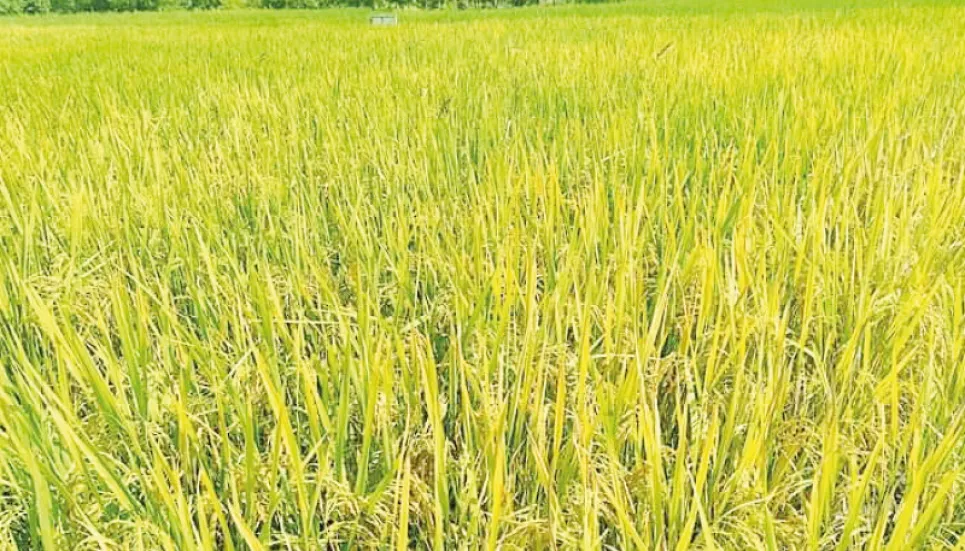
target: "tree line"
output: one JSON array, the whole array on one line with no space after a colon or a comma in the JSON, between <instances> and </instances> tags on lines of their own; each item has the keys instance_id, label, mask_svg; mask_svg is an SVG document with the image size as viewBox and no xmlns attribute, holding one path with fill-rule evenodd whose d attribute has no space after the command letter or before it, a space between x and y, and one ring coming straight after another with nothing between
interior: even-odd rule
<instances>
[{"instance_id":1,"label":"tree line","mask_svg":"<svg viewBox=\"0 0 965 551\"><path fill-rule=\"evenodd\" d=\"M493 7L497 5L509 5L518 6L539 4L548 0L394 0L390 1L382 0L0 0L0 14L31 14L54 13L152 11L172 9L217 9L227 7L247 7L281 9L287 8L304 9L335 7L369 7L373 8L396 7L438 8L445 7ZM549 0L555 3L582 0Z\"/></svg>"}]
</instances>

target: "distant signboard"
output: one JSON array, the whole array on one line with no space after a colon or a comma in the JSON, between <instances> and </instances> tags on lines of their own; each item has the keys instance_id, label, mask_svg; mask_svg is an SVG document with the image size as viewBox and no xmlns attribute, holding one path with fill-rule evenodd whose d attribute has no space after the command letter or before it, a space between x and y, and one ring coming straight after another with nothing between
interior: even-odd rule
<instances>
[{"instance_id":1,"label":"distant signboard","mask_svg":"<svg viewBox=\"0 0 965 551\"><path fill-rule=\"evenodd\" d=\"M370 23L373 25L395 25L399 22L395 14L377 14L370 17Z\"/></svg>"}]
</instances>

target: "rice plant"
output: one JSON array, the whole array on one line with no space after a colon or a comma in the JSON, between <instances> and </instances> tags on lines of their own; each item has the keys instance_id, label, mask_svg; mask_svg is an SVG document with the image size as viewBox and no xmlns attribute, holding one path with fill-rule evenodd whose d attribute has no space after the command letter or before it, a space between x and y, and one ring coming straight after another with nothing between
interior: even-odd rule
<instances>
[{"instance_id":1,"label":"rice plant","mask_svg":"<svg viewBox=\"0 0 965 551\"><path fill-rule=\"evenodd\" d=\"M846 550L965 549L965 15L955 2L790 7L764 0L722 8L681 1L652 4L404 14L398 27L370 27L366 11L173 13L0 20L0 549L272 550L277 549L759 549Z\"/></svg>"}]
</instances>

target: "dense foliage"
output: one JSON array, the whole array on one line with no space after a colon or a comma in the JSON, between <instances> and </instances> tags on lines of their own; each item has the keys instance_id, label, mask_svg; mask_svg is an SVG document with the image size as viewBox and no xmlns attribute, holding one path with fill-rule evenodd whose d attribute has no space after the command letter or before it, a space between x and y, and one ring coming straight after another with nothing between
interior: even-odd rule
<instances>
[{"instance_id":1,"label":"dense foliage","mask_svg":"<svg viewBox=\"0 0 965 551\"><path fill-rule=\"evenodd\" d=\"M35 14L50 13L152 11L178 8L193 9L213 9L227 7L311 9L341 7L393 8L421 8L430 9L448 7L463 8L480 7L526 6L544 3L557 4L577 2L596 3L609 0L0 0L0 14Z\"/></svg>"},{"instance_id":2,"label":"dense foliage","mask_svg":"<svg viewBox=\"0 0 965 551\"><path fill-rule=\"evenodd\" d=\"M963 549L965 517L965 9L957 6L690 15L640 5L406 13L399 27L372 28L363 11L122 14L0 20L0 549L561 549Z\"/></svg>"}]
</instances>

